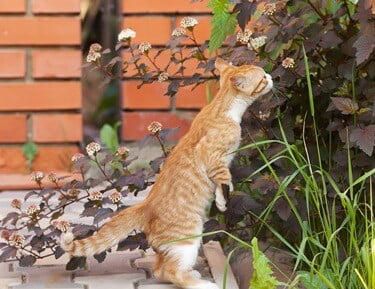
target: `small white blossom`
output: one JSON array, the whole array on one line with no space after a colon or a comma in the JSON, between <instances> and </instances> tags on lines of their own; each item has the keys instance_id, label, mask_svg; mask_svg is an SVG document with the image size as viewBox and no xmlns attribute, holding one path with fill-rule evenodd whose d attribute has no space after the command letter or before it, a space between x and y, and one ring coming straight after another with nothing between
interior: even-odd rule
<instances>
[{"instance_id":1,"label":"small white blossom","mask_svg":"<svg viewBox=\"0 0 375 289\"><path fill-rule=\"evenodd\" d=\"M15 234L9 237L9 245L17 248L21 247L25 241L25 237L22 235Z\"/></svg>"},{"instance_id":2,"label":"small white blossom","mask_svg":"<svg viewBox=\"0 0 375 289\"><path fill-rule=\"evenodd\" d=\"M47 176L47 177L50 182L57 183L58 181L58 177L56 173L54 172L50 172Z\"/></svg>"},{"instance_id":3,"label":"small white blossom","mask_svg":"<svg viewBox=\"0 0 375 289\"><path fill-rule=\"evenodd\" d=\"M58 230L64 233L66 233L70 228L71 227L69 222L63 220L61 221L56 221L52 222L52 225Z\"/></svg>"},{"instance_id":4,"label":"small white blossom","mask_svg":"<svg viewBox=\"0 0 375 289\"><path fill-rule=\"evenodd\" d=\"M261 120L265 120L269 118L270 114L270 111L266 112L259 111L259 117Z\"/></svg>"},{"instance_id":5,"label":"small white blossom","mask_svg":"<svg viewBox=\"0 0 375 289\"><path fill-rule=\"evenodd\" d=\"M181 20L180 25L184 28L192 28L198 24L199 23L197 19L189 16L187 17L185 17Z\"/></svg>"},{"instance_id":6,"label":"small white blossom","mask_svg":"<svg viewBox=\"0 0 375 289\"><path fill-rule=\"evenodd\" d=\"M71 160L72 162L76 162L80 159L84 158L84 155L81 153L76 153L72 156Z\"/></svg>"},{"instance_id":7,"label":"small white blossom","mask_svg":"<svg viewBox=\"0 0 375 289\"><path fill-rule=\"evenodd\" d=\"M116 203L120 202L122 198L122 194L121 193L116 191L109 195L109 199L114 203L116 204Z\"/></svg>"},{"instance_id":8,"label":"small white blossom","mask_svg":"<svg viewBox=\"0 0 375 289\"><path fill-rule=\"evenodd\" d=\"M101 145L95 142L92 142L86 146L86 151L89 156L96 156L96 155L101 149Z\"/></svg>"},{"instance_id":9,"label":"small white blossom","mask_svg":"<svg viewBox=\"0 0 375 289\"><path fill-rule=\"evenodd\" d=\"M166 72L161 72L158 77L158 82L163 82L169 79L169 74Z\"/></svg>"},{"instance_id":10,"label":"small white blossom","mask_svg":"<svg viewBox=\"0 0 375 289\"><path fill-rule=\"evenodd\" d=\"M127 147L123 146L122 146L118 148L116 152L116 155L123 157L125 157L125 158L129 155L130 151Z\"/></svg>"},{"instance_id":11,"label":"small white blossom","mask_svg":"<svg viewBox=\"0 0 375 289\"><path fill-rule=\"evenodd\" d=\"M295 66L295 60L292 58L289 57L285 58L282 62L282 66L287 69L290 68L294 68Z\"/></svg>"},{"instance_id":12,"label":"small white blossom","mask_svg":"<svg viewBox=\"0 0 375 289\"><path fill-rule=\"evenodd\" d=\"M131 38L135 38L136 36L136 32L133 30L128 28L123 30L119 33L118 38L118 40L119 42L124 41L126 41L130 39Z\"/></svg>"},{"instance_id":13,"label":"small white blossom","mask_svg":"<svg viewBox=\"0 0 375 289\"><path fill-rule=\"evenodd\" d=\"M78 197L79 193L80 195L80 190L76 189L69 189L67 192L68 196L72 198L74 198Z\"/></svg>"},{"instance_id":14,"label":"small white blossom","mask_svg":"<svg viewBox=\"0 0 375 289\"><path fill-rule=\"evenodd\" d=\"M86 60L88 63L92 63L98 61L101 57L102 56L100 52L90 51L89 52L87 56Z\"/></svg>"},{"instance_id":15,"label":"small white blossom","mask_svg":"<svg viewBox=\"0 0 375 289\"><path fill-rule=\"evenodd\" d=\"M152 47L150 43L148 42L142 42L141 44L140 42L138 49L143 53L148 53L148 52Z\"/></svg>"},{"instance_id":16,"label":"small white blossom","mask_svg":"<svg viewBox=\"0 0 375 289\"><path fill-rule=\"evenodd\" d=\"M102 200L104 196L101 192L97 191L92 191L94 192L90 192L88 199L92 201L100 201Z\"/></svg>"},{"instance_id":17,"label":"small white blossom","mask_svg":"<svg viewBox=\"0 0 375 289\"><path fill-rule=\"evenodd\" d=\"M266 15L270 16L274 14L277 10L277 7L275 3L269 3L265 5L263 9L263 14Z\"/></svg>"},{"instance_id":18,"label":"small white blossom","mask_svg":"<svg viewBox=\"0 0 375 289\"><path fill-rule=\"evenodd\" d=\"M162 124L160 122L154 121L147 127L148 131L149 131L155 134L161 131L162 129Z\"/></svg>"},{"instance_id":19,"label":"small white blossom","mask_svg":"<svg viewBox=\"0 0 375 289\"><path fill-rule=\"evenodd\" d=\"M31 181L33 181L38 183L42 182L41 181L44 177L44 173L40 171L34 171L36 172L32 172L30 177Z\"/></svg>"},{"instance_id":20,"label":"small white blossom","mask_svg":"<svg viewBox=\"0 0 375 289\"><path fill-rule=\"evenodd\" d=\"M250 40L251 35L254 34L248 29L243 30L245 31L240 30L237 34L237 41L239 42L248 43Z\"/></svg>"},{"instance_id":21,"label":"small white blossom","mask_svg":"<svg viewBox=\"0 0 375 289\"><path fill-rule=\"evenodd\" d=\"M249 49L250 48L258 49L266 44L267 36L261 36L254 38L250 39L250 43L248 45Z\"/></svg>"},{"instance_id":22,"label":"small white blossom","mask_svg":"<svg viewBox=\"0 0 375 289\"><path fill-rule=\"evenodd\" d=\"M100 44L96 43L93 44L92 43L89 49L89 51L100 52L102 50L102 46Z\"/></svg>"},{"instance_id":23,"label":"small white blossom","mask_svg":"<svg viewBox=\"0 0 375 289\"><path fill-rule=\"evenodd\" d=\"M27 208L25 212L27 215L32 216L35 214L37 214L40 210L40 209L39 205L33 204L28 207Z\"/></svg>"},{"instance_id":24,"label":"small white blossom","mask_svg":"<svg viewBox=\"0 0 375 289\"><path fill-rule=\"evenodd\" d=\"M186 34L186 30L182 28L175 28L172 33L172 37L178 37L182 36Z\"/></svg>"},{"instance_id":25,"label":"small white blossom","mask_svg":"<svg viewBox=\"0 0 375 289\"><path fill-rule=\"evenodd\" d=\"M13 201L12 199L11 205L12 207L17 209L21 209L22 201L19 199L14 199Z\"/></svg>"}]
</instances>

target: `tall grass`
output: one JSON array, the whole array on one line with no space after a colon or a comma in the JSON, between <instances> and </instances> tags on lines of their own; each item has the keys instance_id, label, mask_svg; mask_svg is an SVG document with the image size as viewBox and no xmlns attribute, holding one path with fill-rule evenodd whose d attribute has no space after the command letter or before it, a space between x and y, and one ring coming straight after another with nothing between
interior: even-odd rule
<instances>
[{"instance_id":1,"label":"tall grass","mask_svg":"<svg viewBox=\"0 0 375 289\"><path fill-rule=\"evenodd\" d=\"M257 217L282 243L288 250L295 260L294 271L301 284L308 289L357 289L361 288L375 289L375 259L374 206L372 182L372 177L375 173L375 169L370 170L357 179L353 178L349 147L347 148L348 152L347 169L348 183L338 185L323 164L320 151L320 146L315 119L315 109L307 57L304 53L311 116L315 135L316 148L318 159L318 164L312 164L305 138L303 136L303 149L289 143L281 123L281 140L271 140L255 142L240 149L257 148L265 164L250 176L266 170L271 174L279 185L277 193L266 209ZM279 198L284 198L288 203L301 229L301 243L293 244L285 238L267 221L275 204ZM302 213L289 196L286 189L292 184L298 184L305 198L307 212ZM294 172L284 179L279 178L272 165L280 159L286 160ZM276 155L268 159L262 152L262 146L272 144L282 144L285 148ZM329 190L334 191L335 198L328 198Z\"/></svg>"}]
</instances>

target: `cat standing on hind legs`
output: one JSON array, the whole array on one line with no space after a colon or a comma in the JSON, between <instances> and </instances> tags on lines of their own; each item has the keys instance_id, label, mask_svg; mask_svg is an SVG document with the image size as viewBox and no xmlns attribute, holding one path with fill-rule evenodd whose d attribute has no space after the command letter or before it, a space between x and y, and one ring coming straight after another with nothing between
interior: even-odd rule
<instances>
[{"instance_id":1,"label":"cat standing on hind legs","mask_svg":"<svg viewBox=\"0 0 375 289\"><path fill-rule=\"evenodd\" d=\"M167 159L148 197L141 203L120 212L107 223L94 235L88 238L74 241L74 236L71 232L62 236L61 245L64 250L74 256L85 256L99 253L117 244L124 239L135 229L141 229L146 233L149 245L153 247L157 255L157 261L154 268L155 275L158 279L171 282L183 288L192 289L218 289L217 285L200 278L199 273L192 269L196 261L201 240L197 238L176 242L171 241L202 233L205 210L214 194L217 207L222 211L226 211L226 204L221 185L227 185L232 189L231 175L228 167L234 155L230 153L238 148L241 138L241 131L240 124L242 116L248 107L258 98L271 90L273 83L271 77L261 68L253 65L233 66L218 58L215 64L220 73L220 89L214 100L197 115L189 131L179 142Z\"/></svg>"}]
</instances>

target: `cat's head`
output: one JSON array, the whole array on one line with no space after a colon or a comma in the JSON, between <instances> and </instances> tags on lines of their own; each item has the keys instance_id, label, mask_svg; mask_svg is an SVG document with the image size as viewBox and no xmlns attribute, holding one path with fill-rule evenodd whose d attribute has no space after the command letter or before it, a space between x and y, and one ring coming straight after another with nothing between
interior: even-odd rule
<instances>
[{"instance_id":1,"label":"cat's head","mask_svg":"<svg viewBox=\"0 0 375 289\"><path fill-rule=\"evenodd\" d=\"M255 99L267 93L271 90L273 86L273 82L271 76L264 71L261 67L250 65L234 66L222 59L218 58L215 63L215 67L219 70L220 74L220 86L223 87L223 85L230 85L232 89L238 91L241 96L251 99Z\"/></svg>"}]
</instances>

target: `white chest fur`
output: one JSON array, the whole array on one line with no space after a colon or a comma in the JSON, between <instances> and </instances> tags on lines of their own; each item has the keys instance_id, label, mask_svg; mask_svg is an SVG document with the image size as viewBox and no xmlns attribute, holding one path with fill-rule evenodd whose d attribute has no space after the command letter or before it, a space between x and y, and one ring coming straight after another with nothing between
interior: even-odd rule
<instances>
[{"instance_id":1,"label":"white chest fur","mask_svg":"<svg viewBox=\"0 0 375 289\"><path fill-rule=\"evenodd\" d=\"M231 107L227 113L228 116L234 121L239 124L241 123L242 117L248 107L254 101L250 100L245 100L240 98L236 98L233 102L231 106Z\"/></svg>"}]
</instances>

